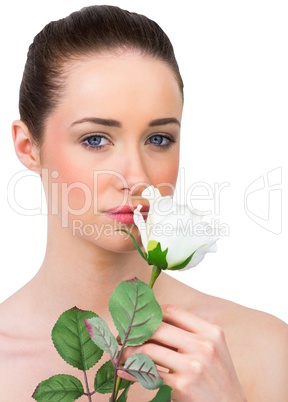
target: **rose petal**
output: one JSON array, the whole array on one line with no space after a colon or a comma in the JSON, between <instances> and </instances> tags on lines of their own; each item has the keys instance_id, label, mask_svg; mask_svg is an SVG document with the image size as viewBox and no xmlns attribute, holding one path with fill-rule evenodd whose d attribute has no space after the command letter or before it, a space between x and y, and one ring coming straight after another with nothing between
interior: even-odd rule
<instances>
[{"instance_id":1,"label":"rose petal","mask_svg":"<svg viewBox=\"0 0 288 402\"><path fill-rule=\"evenodd\" d=\"M159 190L150 185L142 193L142 197L147 199L150 203L150 207L146 223L141 215L139 207L134 213L135 218L134 220L139 229L143 246L147 252L147 245L149 241L155 241L160 243L162 251L168 248L167 259L168 265L167 269L174 267L183 263L193 252L194 254L186 269L195 266L201 262L207 252L213 252L217 250L216 242L219 238L214 232L212 227L207 223L202 221L203 216L192 211L185 205L178 205L171 196L162 197Z\"/></svg>"},{"instance_id":2,"label":"rose petal","mask_svg":"<svg viewBox=\"0 0 288 402\"><path fill-rule=\"evenodd\" d=\"M142 207L143 206L139 204L135 210L134 211L133 217L135 225L137 226L140 233L141 239L142 244L146 252L147 252L148 239L146 223L140 211Z\"/></svg>"}]
</instances>

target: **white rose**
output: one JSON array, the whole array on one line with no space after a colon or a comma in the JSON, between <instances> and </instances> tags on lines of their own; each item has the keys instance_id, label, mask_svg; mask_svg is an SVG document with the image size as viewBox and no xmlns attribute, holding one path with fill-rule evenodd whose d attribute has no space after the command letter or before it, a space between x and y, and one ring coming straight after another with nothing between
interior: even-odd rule
<instances>
[{"instance_id":1,"label":"white rose","mask_svg":"<svg viewBox=\"0 0 288 402\"><path fill-rule=\"evenodd\" d=\"M188 206L177 204L173 198L168 196L162 197L158 189L150 186L142 192L142 197L148 200L150 204L150 207L146 222L141 213L142 204L138 206L134 213L134 221L139 230L141 237L142 245L146 253L145 257L150 265L155 265L162 269L174 270L194 267L202 261L206 253L211 252L215 252L217 248L216 242L219 238L215 231L208 223L202 222L202 216L194 213L189 210Z\"/></svg>"}]
</instances>

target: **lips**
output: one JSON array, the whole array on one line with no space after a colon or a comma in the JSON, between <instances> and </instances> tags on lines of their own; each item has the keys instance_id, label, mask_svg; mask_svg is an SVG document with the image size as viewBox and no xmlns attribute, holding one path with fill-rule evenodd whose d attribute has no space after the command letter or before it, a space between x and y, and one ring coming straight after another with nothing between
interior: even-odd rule
<instances>
[{"instance_id":1,"label":"lips","mask_svg":"<svg viewBox=\"0 0 288 402\"><path fill-rule=\"evenodd\" d=\"M113 208L105 212L106 213L104 214L112 219L116 220L121 223L128 224L134 224L134 210L138 207L128 206L121 206L123 207L119 207ZM144 206L143 206L141 210L143 216L145 220L148 214L149 208L150 207Z\"/></svg>"}]
</instances>

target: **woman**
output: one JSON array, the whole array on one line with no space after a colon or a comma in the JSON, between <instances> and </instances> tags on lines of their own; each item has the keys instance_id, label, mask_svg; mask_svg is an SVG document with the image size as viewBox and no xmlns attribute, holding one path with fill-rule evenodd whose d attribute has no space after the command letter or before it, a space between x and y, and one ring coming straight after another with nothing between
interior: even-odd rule
<instances>
[{"instance_id":1,"label":"woman","mask_svg":"<svg viewBox=\"0 0 288 402\"><path fill-rule=\"evenodd\" d=\"M48 24L36 37L30 48L20 91L20 120L13 123L13 138L18 159L28 168L41 175L48 205L48 229L46 254L39 272L29 283L1 305L0 344L1 377L0 381L1 401L30 401L35 388L40 381L58 373L79 374L64 363L53 348L50 336L52 327L61 313L75 305L82 309L95 311L113 327L108 309L109 297L119 282L136 276L147 283L150 277L150 270L135 250L131 240L115 229L128 228L140 240L130 211L118 211L119 206L147 204L141 197L142 190L150 185L161 187L162 195L171 195L178 174L180 130L183 102L183 84L170 42L158 25L144 17L110 6L97 6L84 9L62 20ZM193 401L278 402L287 400L287 377L288 363L287 348L288 332L286 324L273 317L199 292L162 273L155 285L155 295L163 309L164 321L147 345L127 349L126 357L137 352L145 353L166 370L160 372L166 384L173 388L172 401ZM146 391L137 384L130 389L129 400L146 402L151 399L151 391ZM107 396L97 396L97 400L106 402ZM88 380L92 383L95 369Z\"/></svg>"}]
</instances>

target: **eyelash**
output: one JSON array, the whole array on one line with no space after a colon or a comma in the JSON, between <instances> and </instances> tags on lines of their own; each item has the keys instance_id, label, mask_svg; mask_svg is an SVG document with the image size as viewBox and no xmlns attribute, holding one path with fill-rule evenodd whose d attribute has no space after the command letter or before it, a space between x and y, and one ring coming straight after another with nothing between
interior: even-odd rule
<instances>
[{"instance_id":1,"label":"eyelash","mask_svg":"<svg viewBox=\"0 0 288 402\"><path fill-rule=\"evenodd\" d=\"M159 149L167 149L171 147L176 141L171 137L167 135L161 134L155 134L151 136L150 136L147 141L151 140L153 138L157 137L161 137L161 141L166 140L169 142L163 145L161 144L154 144L150 142L151 145L153 145ZM82 140L82 145L86 147L89 150L94 150L99 151L103 149L107 144L101 145L92 145L86 142L90 139L94 137L95 138L103 139L107 141L110 141L105 137L106 136L93 134L89 136Z\"/></svg>"},{"instance_id":2,"label":"eyelash","mask_svg":"<svg viewBox=\"0 0 288 402\"><path fill-rule=\"evenodd\" d=\"M109 141L105 136L101 135L94 134L92 135L91 135L82 140L82 145L86 147L89 150L94 150L99 151L103 149L107 144L101 145L92 145L86 142L90 139L94 137L95 138L100 138L100 140L103 139L107 141Z\"/></svg>"},{"instance_id":3,"label":"eyelash","mask_svg":"<svg viewBox=\"0 0 288 402\"><path fill-rule=\"evenodd\" d=\"M169 141L165 144L164 145L160 144L155 144L149 143L155 146L160 149L166 149L170 148L173 144L174 143L176 142L174 138L167 135L159 134L155 134L148 138L148 140L150 140L154 137L161 137L162 140L166 140Z\"/></svg>"}]
</instances>

